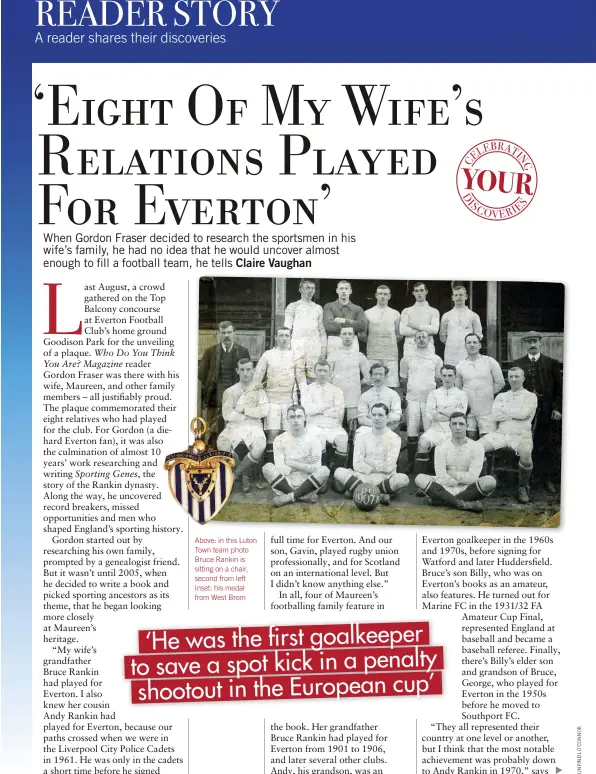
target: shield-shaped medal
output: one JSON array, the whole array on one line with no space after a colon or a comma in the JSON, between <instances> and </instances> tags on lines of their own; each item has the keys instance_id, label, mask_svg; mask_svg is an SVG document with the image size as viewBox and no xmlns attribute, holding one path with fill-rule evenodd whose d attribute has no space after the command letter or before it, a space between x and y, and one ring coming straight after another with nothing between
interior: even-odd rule
<instances>
[{"instance_id":1,"label":"shield-shaped medal","mask_svg":"<svg viewBox=\"0 0 596 774\"><path fill-rule=\"evenodd\" d=\"M189 515L201 524L205 524L219 512L227 500L231 492L234 479L232 469L235 463L232 453L209 448L202 439L207 426L205 421L200 417L195 417L191 423L191 429L195 436L195 442L185 451L171 454L166 457L164 468L168 471L170 491L175 498Z\"/></svg>"}]
</instances>

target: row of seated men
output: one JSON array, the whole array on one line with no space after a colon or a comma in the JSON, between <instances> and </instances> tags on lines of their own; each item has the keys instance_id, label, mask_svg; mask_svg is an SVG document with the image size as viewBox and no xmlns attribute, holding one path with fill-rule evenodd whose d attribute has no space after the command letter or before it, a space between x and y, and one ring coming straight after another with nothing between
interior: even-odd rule
<instances>
[{"instance_id":1,"label":"row of seated men","mask_svg":"<svg viewBox=\"0 0 596 774\"><path fill-rule=\"evenodd\" d=\"M237 459L236 474L245 493L250 489L249 472L265 458L263 475L274 491L274 504L281 505L299 499L313 501L332 475L335 490L351 492L361 482L377 484L385 501L409 484L408 476L396 470L402 442L398 432L402 419L402 401L397 392L386 385L388 367L378 362L369 366L356 357L358 396L357 407L347 406L346 373L323 360L314 365L315 380L310 385L291 370L282 392L280 377L289 374L276 356L286 351L286 329L279 329L276 348L265 353L256 368L248 357L238 362L239 382L226 390L223 397L223 417L226 423L216 442L219 449L233 452ZM477 499L492 492L497 484L491 474L495 450L508 447L519 456L518 500L529 502L528 484L532 468L532 422L537 406L537 396L523 388L525 375L522 368L513 366L508 373L510 391L494 396L505 384L497 378L493 363L472 358L457 366L443 364L439 357L428 351L428 336L423 332L417 335L417 350L401 364L407 408L409 473L414 473L418 487L432 499L469 510L480 510ZM355 430L352 468L347 468L349 436L343 422L351 407ZM355 332L346 326L340 333L347 349ZM360 366L363 382L373 383L369 390L360 393ZM480 427L480 443L466 436ZM475 351L478 339L472 335L466 346ZM486 410L484 390L490 388L490 407ZM437 446L432 477L430 451ZM480 476L487 455L489 476ZM460 497L455 497L474 484L473 490ZM466 371L471 366L474 372L470 380ZM485 413L476 414L480 405Z\"/></svg>"}]
</instances>

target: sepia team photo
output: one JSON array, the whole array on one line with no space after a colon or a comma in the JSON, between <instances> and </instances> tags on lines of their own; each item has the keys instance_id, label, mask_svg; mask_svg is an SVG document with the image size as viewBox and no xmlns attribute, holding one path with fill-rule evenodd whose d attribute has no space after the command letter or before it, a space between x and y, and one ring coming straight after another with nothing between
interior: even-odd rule
<instances>
[{"instance_id":1,"label":"sepia team photo","mask_svg":"<svg viewBox=\"0 0 596 774\"><path fill-rule=\"evenodd\" d=\"M563 286L549 283L528 283L402 280L203 278L199 296L199 411L208 423L210 444L235 456L233 501L271 505L277 509L296 503L319 505L338 503L365 511L381 507L377 517L382 523L384 506L437 506L476 515L489 508L531 509L554 513L559 507L564 299Z\"/></svg>"}]
</instances>

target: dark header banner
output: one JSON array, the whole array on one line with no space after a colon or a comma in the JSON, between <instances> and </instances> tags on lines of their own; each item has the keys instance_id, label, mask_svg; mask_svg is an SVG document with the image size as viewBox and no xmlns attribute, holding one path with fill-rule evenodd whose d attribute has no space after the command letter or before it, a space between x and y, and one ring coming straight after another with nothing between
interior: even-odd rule
<instances>
[{"instance_id":1,"label":"dark header banner","mask_svg":"<svg viewBox=\"0 0 596 774\"><path fill-rule=\"evenodd\" d=\"M574 0L565 4L535 0L523 2L480 3L465 0L453 4L433 0L423 3L377 0L204 0L30 0L26 3L10 0L3 5L3 58L5 62L206 62L592 62L596 53L596 5L590 0Z\"/></svg>"}]
</instances>

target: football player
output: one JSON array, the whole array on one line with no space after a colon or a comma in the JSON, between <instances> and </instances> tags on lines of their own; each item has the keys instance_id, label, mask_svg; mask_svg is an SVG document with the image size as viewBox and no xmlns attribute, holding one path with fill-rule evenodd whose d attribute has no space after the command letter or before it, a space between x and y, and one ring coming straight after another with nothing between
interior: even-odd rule
<instances>
[{"instance_id":1,"label":"football player","mask_svg":"<svg viewBox=\"0 0 596 774\"><path fill-rule=\"evenodd\" d=\"M267 415L269 407L265 391L253 384L254 370L252 361L246 358L239 360L236 370L239 376L239 382L227 389L223 395L222 412L226 428L218 435L217 446L218 450L233 452L236 462L234 476L241 484L242 493L250 492L250 470L256 466L263 456L266 446L266 439L261 420Z\"/></svg>"},{"instance_id":2,"label":"football player","mask_svg":"<svg viewBox=\"0 0 596 774\"><path fill-rule=\"evenodd\" d=\"M461 412L455 412L450 417L451 439L438 445L435 450L435 476L421 473L415 477L415 484L434 501L457 509L482 513L483 507L479 500L489 495L496 487L496 481L491 475L481 476L484 459L484 449L481 443L469 439L466 434L467 427L465 415Z\"/></svg>"},{"instance_id":3,"label":"football player","mask_svg":"<svg viewBox=\"0 0 596 774\"><path fill-rule=\"evenodd\" d=\"M327 341L326 332L323 323L323 308L313 301L316 287L314 281L309 279L302 279L299 284L300 300L291 303L286 307L284 325L291 330L291 347L294 354L295 362L300 364L308 378L314 378L314 365L320 359L326 359Z\"/></svg>"},{"instance_id":4,"label":"football player","mask_svg":"<svg viewBox=\"0 0 596 774\"><path fill-rule=\"evenodd\" d=\"M492 418L496 426L496 430L487 434L480 439L488 459L490 472L496 449L507 448L513 450L519 458L518 471L518 501L525 504L529 502L529 481L533 466L532 455L533 448L532 423L538 404L536 395L524 388L525 373L520 366L512 366L508 372L508 380L511 390L500 394L495 398L492 410Z\"/></svg>"},{"instance_id":5,"label":"football player","mask_svg":"<svg viewBox=\"0 0 596 774\"><path fill-rule=\"evenodd\" d=\"M302 405L289 405L287 412L287 422L288 430L275 438L274 445L274 463L266 463L263 467L263 475L274 491L273 503L276 508L299 500L312 503L318 502L316 492L325 485L329 477L329 469L321 464L322 447L319 435L314 428L306 428L306 412Z\"/></svg>"},{"instance_id":6,"label":"football player","mask_svg":"<svg viewBox=\"0 0 596 774\"><path fill-rule=\"evenodd\" d=\"M372 425L371 432L357 435L354 448L353 469L339 467L334 474L334 488L339 492L343 492L350 497L357 486L363 483L374 484L379 488L382 504L388 504L391 497L409 485L409 478L404 474L395 472L401 446L401 438L387 427L389 409L384 403L377 403L371 409L371 417Z\"/></svg>"},{"instance_id":7,"label":"football player","mask_svg":"<svg viewBox=\"0 0 596 774\"><path fill-rule=\"evenodd\" d=\"M475 439L496 429L492 416L492 408L495 395L501 391L505 385L501 368L497 361L491 357L480 354L480 340L477 334L471 332L465 336L465 345L468 357L456 365L456 386L466 392L470 411L467 418L469 437Z\"/></svg>"}]
</instances>

